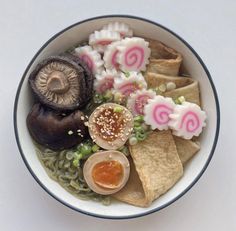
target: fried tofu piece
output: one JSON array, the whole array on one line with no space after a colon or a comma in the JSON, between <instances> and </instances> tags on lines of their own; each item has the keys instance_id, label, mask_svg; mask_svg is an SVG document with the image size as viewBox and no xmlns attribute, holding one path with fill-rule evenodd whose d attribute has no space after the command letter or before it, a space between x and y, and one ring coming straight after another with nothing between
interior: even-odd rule
<instances>
[{"instance_id":1,"label":"fried tofu piece","mask_svg":"<svg viewBox=\"0 0 236 231\"><path fill-rule=\"evenodd\" d=\"M149 206L152 202L154 200L169 190L180 178L183 174L183 167L177 151L177 150L171 131L167 130L168 131L155 131L150 134L147 139L137 144L130 147L130 151L133 161L135 168L131 168L131 173L130 178L126 186L122 190L117 193L113 195L116 199L136 206L145 207Z\"/></svg>"}]
</instances>

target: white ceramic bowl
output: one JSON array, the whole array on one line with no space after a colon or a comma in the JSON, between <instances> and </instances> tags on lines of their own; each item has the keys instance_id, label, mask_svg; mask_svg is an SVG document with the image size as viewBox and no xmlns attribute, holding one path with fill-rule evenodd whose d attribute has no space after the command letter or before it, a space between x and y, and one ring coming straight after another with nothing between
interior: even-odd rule
<instances>
[{"instance_id":1,"label":"white ceramic bowl","mask_svg":"<svg viewBox=\"0 0 236 231\"><path fill-rule=\"evenodd\" d=\"M98 217L118 219L138 217L144 215L157 211L169 205L175 201L188 191L197 181L206 169L212 157L217 141L219 131L220 115L217 94L210 75L204 63L190 45L177 35L168 29L154 22L145 19L132 16L114 15L93 18L79 22L65 29L54 36L44 44L33 58L26 70L19 85L15 100L14 117L14 125L16 138L20 152L25 163L34 178L42 187L46 192L65 205L77 211ZM176 185L165 194L158 199L148 208L142 208L136 207L123 203L116 202L109 206L105 206L95 202L79 200L65 190L56 182L50 179L38 159L36 155L32 141L26 126L26 117L32 105L32 95L27 82L30 73L34 68L38 62L51 55L55 55L66 50L79 42L87 39L89 34L95 30L99 30L103 25L112 21L118 21L128 23L137 36L146 37L159 40L164 43L182 53L184 60L184 66L189 73L194 79L198 80L200 84L202 104L208 116L207 125L201 137L201 150L188 164L185 169L184 175Z\"/></svg>"}]
</instances>

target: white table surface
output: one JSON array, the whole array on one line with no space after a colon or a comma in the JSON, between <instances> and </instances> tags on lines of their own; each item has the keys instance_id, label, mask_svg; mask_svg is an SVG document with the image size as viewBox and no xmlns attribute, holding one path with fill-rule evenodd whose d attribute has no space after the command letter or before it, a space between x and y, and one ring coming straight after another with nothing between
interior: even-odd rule
<instances>
[{"instance_id":1,"label":"white table surface","mask_svg":"<svg viewBox=\"0 0 236 231\"><path fill-rule=\"evenodd\" d=\"M143 231L156 230L167 231L225 230L230 231L236 230L236 154L235 150L236 136L236 75L234 70L236 66L236 0L177 0L121 0L117 1L101 0L94 1L88 0L50 0L35 1L25 0L18 1L0 0L0 102L1 106L0 115L0 211L0 231L26 231L30 230L39 231L55 230L60 231L101 230L105 231L128 230ZM46 40L65 27L80 20L99 15L112 13L125 14L131 14L148 18L167 26L188 41L199 54L208 67L217 88L221 107L221 131L217 147L212 160L207 170L199 181L186 195L164 210L138 219L115 221L98 219L80 214L67 208L46 194L31 176L24 164L19 153L15 140L13 128L13 104L16 90L21 77L31 58Z\"/></svg>"}]
</instances>

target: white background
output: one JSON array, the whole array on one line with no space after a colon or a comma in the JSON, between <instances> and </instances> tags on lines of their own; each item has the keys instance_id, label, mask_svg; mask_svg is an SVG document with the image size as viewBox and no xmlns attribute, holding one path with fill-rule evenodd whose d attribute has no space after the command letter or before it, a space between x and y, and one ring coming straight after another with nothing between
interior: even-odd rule
<instances>
[{"instance_id":1,"label":"white background","mask_svg":"<svg viewBox=\"0 0 236 231\"><path fill-rule=\"evenodd\" d=\"M230 0L177 0L119 0L114 1L110 0L42 0L38 1L28 0L0 0L0 138L0 231L7 231L44 231L53 230L62 231L99 230L108 231L125 230L146 231L153 230L170 231L225 230L230 231L236 230L236 155L235 151L236 135L236 72L236 0ZM24 70L33 56L46 40L65 27L80 20L99 15L112 14L132 14L150 19L167 26L189 42L202 58L211 73L217 89L221 106L221 130L218 145L212 160L206 172L195 186L184 196L172 205L161 211L138 219L115 221L92 218L70 210L46 194L30 175L21 158L16 145L13 128L13 106L16 90Z\"/></svg>"}]
</instances>

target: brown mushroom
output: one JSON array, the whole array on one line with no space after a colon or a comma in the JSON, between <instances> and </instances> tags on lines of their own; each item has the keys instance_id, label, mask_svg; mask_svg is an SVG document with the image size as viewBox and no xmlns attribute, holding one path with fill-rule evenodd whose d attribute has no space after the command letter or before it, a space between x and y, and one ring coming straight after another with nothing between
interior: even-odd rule
<instances>
[{"instance_id":1,"label":"brown mushroom","mask_svg":"<svg viewBox=\"0 0 236 231\"><path fill-rule=\"evenodd\" d=\"M63 56L53 56L46 59L39 63L30 75L29 79L29 83L35 94L41 103L50 107L56 110L64 111L68 110L72 110L83 107L86 103L88 101L86 93L86 84L84 72L83 68L70 58Z\"/></svg>"},{"instance_id":2,"label":"brown mushroom","mask_svg":"<svg viewBox=\"0 0 236 231\"><path fill-rule=\"evenodd\" d=\"M84 123L86 122L86 116L82 112L78 110L68 114L56 112L42 105L37 103L33 107L31 111L27 117L27 123L28 129L33 139L38 143L51 149L56 150L60 150L70 148L81 142L86 138L88 134L88 130Z\"/></svg>"}]
</instances>

